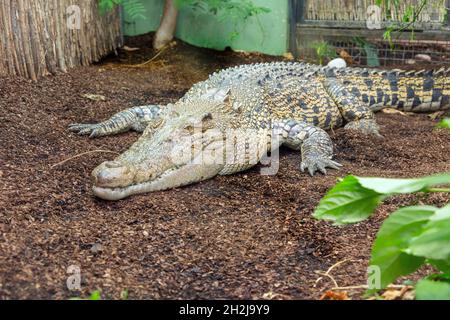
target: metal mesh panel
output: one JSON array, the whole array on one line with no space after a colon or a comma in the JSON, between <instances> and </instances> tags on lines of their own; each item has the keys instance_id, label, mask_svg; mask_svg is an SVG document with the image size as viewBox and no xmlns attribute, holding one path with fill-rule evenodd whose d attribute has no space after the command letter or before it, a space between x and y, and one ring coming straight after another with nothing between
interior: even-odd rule
<instances>
[{"instance_id":1,"label":"metal mesh panel","mask_svg":"<svg viewBox=\"0 0 450 320\"><path fill-rule=\"evenodd\" d=\"M417 64L443 65L447 64L450 65L450 41L426 40L393 40L392 43L378 39L367 39L376 49L379 62L381 66L386 66L406 64L412 65ZM366 50L351 39L341 41L331 39L328 41L331 46L335 47L338 54L343 50L348 53L355 64L364 66L369 65ZM430 57L429 61L424 59ZM342 55L345 56L344 52Z\"/></svg>"},{"instance_id":2,"label":"metal mesh panel","mask_svg":"<svg viewBox=\"0 0 450 320\"><path fill-rule=\"evenodd\" d=\"M327 21L334 22L338 21L343 22L360 22L364 23L368 17L368 9L376 4L376 0L303 0L303 20L308 21ZM427 25L429 26L434 24L439 25L445 22L446 16L446 12L445 7L448 0L427 0L427 3L417 18L418 25ZM422 0L403 0L398 2L398 7L391 2L389 8L383 7L380 13L380 20L385 22L389 20L400 21L410 5L414 5L418 6Z\"/></svg>"},{"instance_id":3,"label":"metal mesh panel","mask_svg":"<svg viewBox=\"0 0 450 320\"><path fill-rule=\"evenodd\" d=\"M334 48L338 54L345 56L347 61L363 66L372 65L376 62L381 66L387 66L416 65L433 67L450 64L450 27L448 23L450 14L445 13L450 4L450 0L429 0L427 6L418 18L417 23L414 24L415 31L412 37L411 32L393 33L391 42L383 39L384 27L389 24L385 10L381 14L381 29L371 30L366 26L366 20L369 13L368 6L375 4L375 0L299 0L293 2L293 9L296 23L295 38L292 42L296 55L307 60L318 62L317 50L313 46L319 42L326 42L330 48ZM399 20L408 5L420 3L420 0L407 0L401 1L400 10L396 11L392 9L391 15L394 20Z\"/></svg>"}]
</instances>

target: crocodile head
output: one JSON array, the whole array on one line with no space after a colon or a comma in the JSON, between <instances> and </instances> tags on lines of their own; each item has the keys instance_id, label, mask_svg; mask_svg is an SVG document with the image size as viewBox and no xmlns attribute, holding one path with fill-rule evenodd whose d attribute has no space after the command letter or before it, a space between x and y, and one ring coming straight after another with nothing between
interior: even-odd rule
<instances>
[{"instance_id":1,"label":"crocodile head","mask_svg":"<svg viewBox=\"0 0 450 320\"><path fill-rule=\"evenodd\" d=\"M194 102L180 102L169 106L159 122L148 127L139 139L126 151L113 161L104 162L92 171L93 191L96 196L108 200L118 200L136 194L162 190L178 187L207 179L217 175L224 167L224 131L233 121L228 92L217 91Z\"/></svg>"}]
</instances>

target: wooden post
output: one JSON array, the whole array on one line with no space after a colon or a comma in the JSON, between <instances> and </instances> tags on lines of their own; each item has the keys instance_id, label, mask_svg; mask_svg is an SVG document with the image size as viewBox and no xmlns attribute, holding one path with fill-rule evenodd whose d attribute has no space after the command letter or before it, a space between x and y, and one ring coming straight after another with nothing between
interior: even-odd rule
<instances>
[{"instance_id":1,"label":"wooden post","mask_svg":"<svg viewBox=\"0 0 450 320\"><path fill-rule=\"evenodd\" d=\"M289 0L288 2L289 6L288 10L289 14L289 51L291 52L295 52L296 48L296 29L297 21L296 12L297 0Z\"/></svg>"},{"instance_id":2,"label":"wooden post","mask_svg":"<svg viewBox=\"0 0 450 320\"><path fill-rule=\"evenodd\" d=\"M446 17L447 18L445 23L446 25L446 26L450 27L450 0L447 0L446 3L446 8L447 12Z\"/></svg>"},{"instance_id":3,"label":"wooden post","mask_svg":"<svg viewBox=\"0 0 450 320\"><path fill-rule=\"evenodd\" d=\"M175 4L174 0L165 0L164 10L160 25L156 32L153 44L154 49L160 50L169 43L173 39L176 28L177 23L178 9Z\"/></svg>"},{"instance_id":4,"label":"wooden post","mask_svg":"<svg viewBox=\"0 0 450 320\"><path fill-rule=\"evenodd\" d=\"M122 45L120 13L117 9L102 16L98 10L98 0L0 0L0 75L15 75L29 78L35 80L42 76L82 65L87 65L99 59Z\"/></svg>"}]
</instances>

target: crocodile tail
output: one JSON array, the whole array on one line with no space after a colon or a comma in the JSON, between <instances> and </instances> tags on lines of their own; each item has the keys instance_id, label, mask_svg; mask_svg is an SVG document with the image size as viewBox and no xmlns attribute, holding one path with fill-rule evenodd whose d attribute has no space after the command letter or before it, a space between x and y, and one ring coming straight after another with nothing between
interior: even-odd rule
<instances>
[{"instance_id":1,"label":"crocodile tail","mask_svg":"<svg viewBox=\"0 0 450 320\"><path fill-rule=\"evenodd\" d=\"M429 112L446 109L450 109L450 68L442 68L438 70L405 71L399 70L386 71L363 69L357 69L353 72L344 76L344 82L351 91L363 101L368 104L373 111L388 107L411 112Z\"/></svg>"}]
</instances>

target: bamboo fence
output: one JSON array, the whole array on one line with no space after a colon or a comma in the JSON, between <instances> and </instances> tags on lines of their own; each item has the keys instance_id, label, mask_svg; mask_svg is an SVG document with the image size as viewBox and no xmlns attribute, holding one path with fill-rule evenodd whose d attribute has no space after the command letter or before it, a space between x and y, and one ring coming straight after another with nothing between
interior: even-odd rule
<instances>
[{"instance_id":1,"label":"bamboo fence","mask_svg":"<svg viewBox=\"0 0 450 320\"><path fill-rule=\"evenodd\" d=\"M0 0L0 75L15 75L29 78L35 80L42 76L60 71L64 72L71 68L92 63L114 50L122 44L120 15L117 10L101 15L98 10L98 0Z\"/></svg>"},{"instance_id":2,"label":"bamboo fence","mask_svg":"<svg viewBox=\"0 0 450 320\"><path fill-rule=\"evenodd\" d=\"M305 19L318 21L322 20L341 21L365 21L367 18L367 11L368 7L375 4L376 0L305 0ZM445 21L445 12L446 0L428 0L426 6L418 18L417 22L428 23L432 22L437 23L441 23ZM399 21L407 9L408 5L417 5L421 3L421 0L401 0L397 11L392 3L390 10L392 16L392 20ZM388 21L388 14L386 8L382 9L382 21Z\"/></svg>"}]
</instances>

